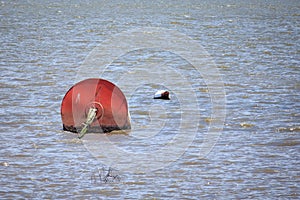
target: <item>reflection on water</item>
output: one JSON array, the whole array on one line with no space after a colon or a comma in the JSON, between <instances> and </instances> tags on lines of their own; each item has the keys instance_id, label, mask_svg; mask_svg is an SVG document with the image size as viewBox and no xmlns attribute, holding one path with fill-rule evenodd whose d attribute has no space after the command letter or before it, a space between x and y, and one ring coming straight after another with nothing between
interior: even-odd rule
<instances>
[{"instance_id":1,"label":"reflection on water","mask_svg":"<svg viewBox=\"0 0 300 200\"><path fill-rule=\"evenodd\" d=\"M0 196L5 199L27 198L32 199L53 199L74 197L82 199L97 198L161 198L217 199L227 197L231 199L246 199L268 198L299 199L299 112L300 108L299 95L299 37L300 5L297 1L279 2L250 2L245 1L226 3L224 1L166 2L162 5L145 1L130 1L125 3L101 2L37 2L33 1L15 2L2 1L0 5L0 18L1 36L0 58L1 76L0 87L1 123ZM121 178L120 182L106 183L92 181L91 177L98 173L98 169L108 170L107 166L92 156L74 134L61 131L60 104L65 93L75 82L78 68L90 51L110 35L129 29L144 26L157 26L177 30L199 41L215 60L224 81L227 101L225 126L219 141L207 157L199 159L199 147L203 141L203 134L209 126L211 107L209 92L202 77L194 81L200 106L199 128L196 136L184 155L163 169L147 173L141 169L132 174L116 171ZM152 123L162 123L158 119L169 119L165 129L165 134L148 143L142 143L127 147L141 151L151 144L156 145L170 138L179 120L180 113L176 113L176 99L166 106L164 102L153 102L163 109L167 106L173 112L152 113L156 118L151 121L147 106L153 107L152 99L145 100L140 96L157 89L155 84L136 89L137 96L129 97L130 108L133 121L140 130ZM139 60L128 54L125 60L113 64L117 68L129 62L139 65ZM122 145L122 137L131 137L129 132L129 136L111 135L112 140ZM151 135L151 129L145 129L141 138L147 138L147 131ZM163 54L165 60L174 61L170 54ZM142 59L150 63L157 57L150 57ZM170 64L183 62L179 59Z\"/></svg>"}]
</instances>

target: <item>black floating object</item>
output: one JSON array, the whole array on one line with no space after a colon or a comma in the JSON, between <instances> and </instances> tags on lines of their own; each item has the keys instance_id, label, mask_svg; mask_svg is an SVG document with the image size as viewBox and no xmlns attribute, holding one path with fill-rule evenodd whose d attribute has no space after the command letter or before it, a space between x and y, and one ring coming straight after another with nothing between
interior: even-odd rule
<instances>
[{"instance_id":1,"label":"black floating object","mask_svg":"<svg viewBox=\"0 0 300 200\"><path fill-rule=\"evenodd\" d=\"M155 99L171 100L170 99L170 95L169 91L165 90L159 90L155 93L154 98Z\"/></svg>"}]
</instances>

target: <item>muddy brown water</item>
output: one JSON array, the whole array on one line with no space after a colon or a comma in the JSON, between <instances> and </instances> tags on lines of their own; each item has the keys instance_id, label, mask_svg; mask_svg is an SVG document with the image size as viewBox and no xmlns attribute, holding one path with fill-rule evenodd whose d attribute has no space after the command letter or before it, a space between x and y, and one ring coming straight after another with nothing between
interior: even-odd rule
<instances>
[{"instance_id":1,"label":"muddy brown water","mask_svg":"<svg viewBox=\"0 0 300 200\"><path fill-rule=\"evenodd\" d=\"M0 58L1 76L0 87L1 95L0 108L1 129L0 168L0 199L195 199L299 199L300 173L299 169L300 163L299 153L300 141L300 86L299 51L300 3L296 1L191 1L184 2L176 1L153 2L142 1L74 1L0 1L0 18L1 37ZM60 112L61 101L67 90L81 78L80 67L91 51L104 40L117 33L139 27L161 27L181 32L199 42L214 60L222 78L226 95L226 117L221 135L208 155L199 158L199 148L203 140L203 134L208 130L212 106L209 92L202 77L184 70L186 63L172 54L161 52L130 52L112 63L111 71L107 70L105 77L113 81L117 73L129 66L136 66L136 71L140 63L164 63L181 66L179 73L191 78L189 81L196 93L199 110L199 122L195 137L183 154L163 168L152 171L140 169L129 171L124 171L113 168L114 162L108 163L101 156L95 157L75 134L62 131ZM152 96L161 83L150 83L144 86L138 83L134 93L127 97L133 125L139 128L137 132L133 131L127 135L117 134L107 135L109 139L128 151L136 151L142 154L159 148L177 133L182 114L178 111L181 105L176 95L169 101L153 101ZM146 128L149 123L164 127L162 132ZM180 80L170 76L178 87L185 87ZM123 164L131 164L132 158L120 158ZM101 69L95 68L95 76L99 78ZM128 139L132 134L139 140L133 142ZM157 108L164 112L153 112ZM188 129L190 124L183 125Z\"/></svg>"}]
</instances>

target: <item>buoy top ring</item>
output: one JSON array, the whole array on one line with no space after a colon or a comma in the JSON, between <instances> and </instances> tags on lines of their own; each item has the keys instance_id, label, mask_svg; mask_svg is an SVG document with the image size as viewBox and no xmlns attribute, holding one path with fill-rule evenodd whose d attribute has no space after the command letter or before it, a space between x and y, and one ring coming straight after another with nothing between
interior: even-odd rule
<instances>
[{"instance_id":1,"label":"buoy top ring","mask_svg":"<svg viewBox=\"0 0 300 200\"><path fill-rule=\"evenodd\" d=\"M104 114L104 110L102 104L98 102L90 102L92 103L88 104L85 110L86 117L87 116L90 108L93 108L97 109L96 114L95 120L96 119L100 119L102 118Z\"/></svg>"}]
</instances>

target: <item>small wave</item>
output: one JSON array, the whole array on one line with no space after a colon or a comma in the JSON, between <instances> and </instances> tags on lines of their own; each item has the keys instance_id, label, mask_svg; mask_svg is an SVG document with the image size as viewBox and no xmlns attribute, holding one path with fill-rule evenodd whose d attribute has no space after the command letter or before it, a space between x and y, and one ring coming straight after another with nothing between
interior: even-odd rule
<instances>
[{"instance_id":1,"label":"small wave","mask_svg":"<svg viewBox=\"0 0 300 200\"><path fill-rule=\"evenodd\" d=\"M297 127L281 127L277 128L277 132L299 132L300 130L300 126L295 126Z\"/></svg>"}]
</instances>

